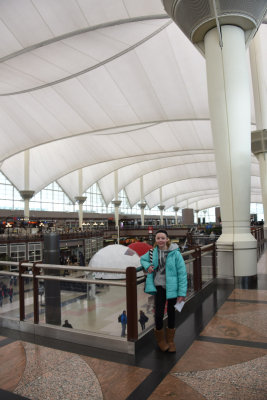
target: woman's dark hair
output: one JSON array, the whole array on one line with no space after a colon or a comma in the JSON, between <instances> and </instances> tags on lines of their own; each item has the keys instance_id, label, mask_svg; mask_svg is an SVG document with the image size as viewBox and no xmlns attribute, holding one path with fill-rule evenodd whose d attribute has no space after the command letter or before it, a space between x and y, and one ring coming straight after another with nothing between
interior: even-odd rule
<instances>
[{"instance_id":1,"label":"woman's dark hair","mask_svg":"<svg viewBox=\"0 0 267 400\"><path fill-rule=\"evenodd\" d=\"M169 236L166 230L162 229L158 230L155 234L156 236L158 233L162 233L165 234L169 239Z\"/></svg>"}]
</instances>

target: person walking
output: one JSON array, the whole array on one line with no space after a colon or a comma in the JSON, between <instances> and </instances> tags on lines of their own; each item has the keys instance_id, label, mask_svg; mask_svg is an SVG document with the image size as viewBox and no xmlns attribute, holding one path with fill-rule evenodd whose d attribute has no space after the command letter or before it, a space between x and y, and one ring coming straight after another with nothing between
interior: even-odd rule
<instances>
[{"instance_id":1,"label":"person walking","mask_svg":"<svg viewBox=\"0 0 267 400\"><path fill-rule=\"evenodd\" d=\"M127 322L127 317L125 309L121 315L121 327L122 325L121 337L125 337L126 328Z\"/></svg>"},{"instance_id":2,"label":"person walking","mask_svg":"<svg viewBox=\"0 0 267 400\"><path fill-rule=\"evenodd\" d=\"M140 260L143 267L148 273L145 286L145 292L151 294L155 295L155 327L154 332L158 346L163 351L176 352L174 340L175 332L175 304L184 301L187 293L187 275L185 263L177 245L171 243L168 234L166 230L161 229L156 232L155 241L151 264L149 252L143 255ZM168 302L167 306L168 324L166 331L166 339L165 332L163 328L163 322L166 299Z\"/></svg>"},{"instance_id":3,"label":"person walking","mask_svg":"<svg viewBox=\"0 0 267 400\"><path fill-rule=\"evenodd\" d=\"M148 320L148 318L145 314L144 311L140 310L139 316L139 320L142 330L145 330L145 324Z\"/></svg>"}]
</instances>

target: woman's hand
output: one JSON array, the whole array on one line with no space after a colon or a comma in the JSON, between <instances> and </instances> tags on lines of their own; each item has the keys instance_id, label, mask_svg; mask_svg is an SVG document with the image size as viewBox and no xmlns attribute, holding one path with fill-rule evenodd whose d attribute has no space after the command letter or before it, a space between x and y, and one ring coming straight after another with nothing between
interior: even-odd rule
<instances>
[{"instance_id":1,"label":"woman's hand","mask_svg":"<svg viewBox=\"0 0 267 400\"><path fill-rule=\"evenodd\" d=\"M177 302L179 303L183 301L185 301L185 297L181 296L177 297Z\"/></svg>"},{"instance_id":2,"label":"woman's hand","mask_svg":"<svg viewBox=\"0 0 267 400\"><path fill-rule=\"evenodd\" d=\"M151 264L151 267L150 265L147 271L149 271L147 272L151 274L154 270L154 268Z\"/></svg>"}]
</instances>

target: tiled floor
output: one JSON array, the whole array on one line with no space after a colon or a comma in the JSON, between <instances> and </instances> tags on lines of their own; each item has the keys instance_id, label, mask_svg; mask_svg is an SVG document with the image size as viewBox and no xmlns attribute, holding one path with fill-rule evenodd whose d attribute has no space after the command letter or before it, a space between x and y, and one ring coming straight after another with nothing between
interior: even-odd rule
<instances>
[{"instance_id":1,"label":"tiled floor","mask_svg":"<svg viewBox=\"0 0 267 400\"><path fill-rule=\"evenodd\" d=\"M116 400L143 399L156 400L160 399L199 400L205 399L210 400L267 400L267 253L265 252L259 261L258 289L239 289L228 286L218 286L210 290L200 303L185 307L181 315L176 335L177 352L174 354L162 353L155 348L153 334L148 334L142 346L135 357L127 355L98 350L78 345L70 345L51 340L29 340L19 337L13 332L2 329L0 340L0 398L4 400L24 398L37 400L94 399Z\"/></svg>"}]
</instances>

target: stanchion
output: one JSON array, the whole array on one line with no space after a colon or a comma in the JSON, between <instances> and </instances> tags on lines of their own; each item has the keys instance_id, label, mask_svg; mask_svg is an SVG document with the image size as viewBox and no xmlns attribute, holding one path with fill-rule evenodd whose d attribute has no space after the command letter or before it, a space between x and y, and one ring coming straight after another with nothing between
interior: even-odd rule
<instances>
[{"instance_id":1,"label":"stanchion","mask_svg":"<svg viewBox=\"0 0 267 400\"><path fill-rule=\"evenodd\" d=\"M25 302L24 285L24 277L21 275L25 272L26 268L21 265L26 262L28 262L24 260L19 262L19 299L20 317L20 321L24 321L25 319Z\"/></svg>"},{"instance_id":2,"label":"stanchion","mask_svg":"<svg viewBox=\"0 0 267 400\"><path fill-rule=\"evenodd\" d=\"M46 324L61 325L61 310L60 287L60 281L54 280L45 280L45 312ZM60 265L60 247L59 234L52 232L50 233L44 234L44 239L43 262L45 264ZM59 276L59 270L54 269L52 270L47 270L46 273L48 275L55 276Z\"/></svg>"},{"instance_id":3,"label":"stanchion","mask_svg":"<svg viewBox=\"0 0 267 400\"><path fill-rule=\"evenodd\" d=\"M193 275L194 291L199 291L202 287L201 267L201 250L199 247L195 247L195 252L193 256L194 257L193 268Z\"/></svg>"},{"instance_id":4,"label":"stanchion","mask_svg":"<svg viewBox=\"0 0 267 400\"><path fill-rule=\"evenodd\" d=\"M212 251L212 264L213 278L215 279L217 277L216 264L216 244L214 241Z\"/></svg>"},{"instance_id":5,"label":"stanchion","mask_svg":"<svg viewBox=\"0 0 267 400\"><path fill-rule=\"evenodd\" d=\"M137 304L137 288L136 271L136 267L127 267L126 272L126 293L127 315L127 341L136 341L138 338L138 327Z\"/></svg>"},{"instance_id":6,"label":"stanchion","mask_svg":"<svg viewBox=\"0 0 267 400\"><path fill-rule=\"evenodd\" d=\"M34 315L34 324L38 324L39 322L39 282L37 278L36 279L36 275L39 275L40 269L40 267L36 267L36 264L38 264L41 262L37 262L33 263L32 271L33 273L33 297Z\"/></svg>"}]
</instances>

